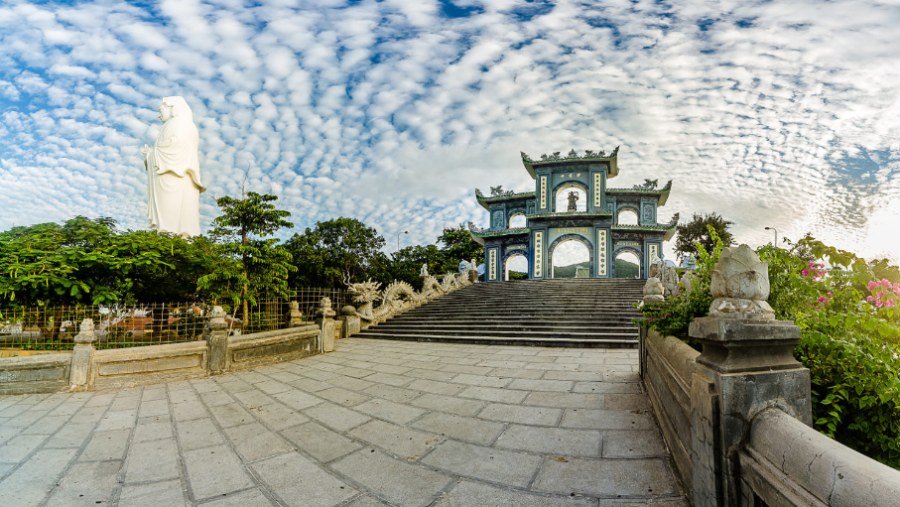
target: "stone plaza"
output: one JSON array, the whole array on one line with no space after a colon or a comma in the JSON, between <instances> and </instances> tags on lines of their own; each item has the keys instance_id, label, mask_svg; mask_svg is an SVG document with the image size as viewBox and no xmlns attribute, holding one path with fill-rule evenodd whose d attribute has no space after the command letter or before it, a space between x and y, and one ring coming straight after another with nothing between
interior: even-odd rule
<instances>
[{"instance_id":1,"label":"stone plaza","mask_svg":"<svg viewBox=\"0 0 900 507\"><path fill-rule=\"evenodd\" d=\"M639 378L637 350L581 349L402 342L352 338L339 341L335 352L216 376L107 391L0 396L0 495L3 505L168 505L439 506L524 506L687 505Z\"/></svg>"}]
</instances>

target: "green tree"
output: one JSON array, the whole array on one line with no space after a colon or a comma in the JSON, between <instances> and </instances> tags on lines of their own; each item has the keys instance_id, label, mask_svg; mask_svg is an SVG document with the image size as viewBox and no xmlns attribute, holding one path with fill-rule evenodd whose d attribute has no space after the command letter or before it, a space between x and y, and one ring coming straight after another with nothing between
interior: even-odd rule
<instances>
[{"instance_id":1,"label":"green tree","mask_svg":"<svg viewBox=\"0 0 900 507\"><path fill-rule=\"evenodd\" d=\"M391 281L395 280L408 282L417 290L421 289L423 280L420 275L423 264L427 265L430 274L439 275L447 272L444 268L448 263L446 255L435 245L416 245L403 248L393 254L390 266ZM456 265L452 269L456 271Z\"/></svg>"},{"instance_id":2,"label":"green tree","mask_svg":"<svg viewBox=\"0 0 900 507\"><path fill-rule=\"evenodd\" d=\"M442 233L438 238L438 242L442 244L441 251L445 258L445 264L439 272L457 271L460 260L464 260L469 261L474 260L477 266L484 258L484 247L476 242L463 224L453 228L445 228Z\"/></svg>"},{"instance_id":3,"label":"green tree","mask_svg":"<svg viewBox=\"0 0 900 507\"><path fill-rule=\"evenodd\" d=\"M716 213L706 215L694 214L691 220L686 224L677 226L677 237L674 250L680 259L688 255L694 256L698 255L697 243L703 246L706 252L712 252L715 247L715 242L710 235L709 226L714 230L726 248L734 243L733 236L727 229L733 223L726 220Z\"/></svg>"},{"instance_id":4,"label":"green tree","mask_svg":"<svg viewBox=\"0 0 900 507\"><path fill-rule=\"evenodd\" d=\"M308 228L301 234L295 234L285 243L285 247L290 251L294 258L294 264L298 269L291 279L291 284L296 287L342 287L345 277L356 281L370 277L383 280L387 263L385 255L380 250L385 244L385 239L377 233L376 229L367 226L357 219L341 217L323 222L318 222L313 229Z\"/></svg>"},{"instance_id":5,"label":"green tree","mask_svg":"<svg viewBox=\"0 0 900 507\"><path fill-rule=\"evenodd\" d=\"M5 276L0 277L0 295L10 303L24 305L101 304L138 299L134 289L143 272L157 271L163 279L178 267L171 262L170 252L184 250L185 240L154 232L119 232L113 219L107 218L89 219L78 215L62 224L48 223L16 228L0 233L0 270ZM192 281L189 290L193 293Z\"/></svg>"},{"instance_id":6,"label":"green tree","mask_svg":"<svg viewBox=\"0 0 900 507\"><path fill-rule=\"evenodd\" d=\"M708 230L713 246L708 252L702 244L698 244L697 249L698 260L697 269L692 272L691 277L692 290L679 292L678 296L669 296L663 303L650 303L642 305L641 310L645 319L642 324L657 330L662 335L673 335L691 343L688 334L690 322L694 319L708 315L709 309L713 299L710 293L711 275L722 253L724 245L711 225Z\"/></svg>"},{"instance_id":7,"label":"green tree","mask_svg":"<svg viewBox=\"0 0 900 507\"><path fill-rule=\"evenodd\" d=\"M198 280L198 288L208 291L215 298L228 298L236 305L241 304L244 325L249 323L249 304L256 304L259 296L268 294L288 297L288 277L295 269L290 252L274 238L268 238L284 227L293 227L286 219L291 213L277 209L273 203L279 198L273 195L248 192L245 197L238 199L226 196L218 199L217 203L223 214L213 220L214 228L210 235L219 242L216 248L220 256L216 261L211 272Z\"/></svg>"},{"instance_id":8,"label":"green tree","mask_svg":"<svg viewBox=\"0 0 900 507\"><path fill-rule=\"evenodd\" d=\"M151 251L157 252L165 262L147 263L134 267L129 277L123 280L126 303L141 302L186 302L196 300L203 296L197 291L198 279L211 271L217 262L219 254L216 250L216 246L209 238L202 236L187 238L171 234L145 230L125 232L116 238L121 247L120 254L131 255L138 251L146 252Z\"/></svg>"}]
</instances>

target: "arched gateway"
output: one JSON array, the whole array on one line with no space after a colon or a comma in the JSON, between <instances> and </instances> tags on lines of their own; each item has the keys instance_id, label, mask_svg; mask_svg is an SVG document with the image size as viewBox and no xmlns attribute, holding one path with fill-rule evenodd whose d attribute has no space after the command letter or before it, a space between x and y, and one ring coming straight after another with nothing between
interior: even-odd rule
<instances>
[{"instance_id":1,"label":"arched gateway","mask_svg":"<svg viewBox=\"0 0 900 507\"><path fill-rule=\"evenodd\" d=\"M506 278L507 262L513 255L523 255L528 262L528 279L552 279L556 273L577 273L577 277L609 278L614 277L633 277L646 278L646 269L656 256L663 257L662 243L673 236L678 220L677 212L668 223L657 223L657 209L666 203L671 187L671 180L662 188L658 188L656 179L629 188L607 188L607 181L618 174L617 148L611 153L588 151L580 156L573 150L566 155L543 155L535 161L522 152L523 165L535 182L535 191L524 192L503 191L502 187L492 187L490 197L475 189L477 201L489 212L490 228L478 230L470 224L470 231L474 239L485 246L485 281L500 281ZM556 246L572 238L584 244L589 252L589 259L564 266L551 258ZM616 260L624 255L632 259L627 263L618 262L620 273L616 273ZM523 214L526 220L523 225L519 217Z\"/></svg>"}]
</instances>

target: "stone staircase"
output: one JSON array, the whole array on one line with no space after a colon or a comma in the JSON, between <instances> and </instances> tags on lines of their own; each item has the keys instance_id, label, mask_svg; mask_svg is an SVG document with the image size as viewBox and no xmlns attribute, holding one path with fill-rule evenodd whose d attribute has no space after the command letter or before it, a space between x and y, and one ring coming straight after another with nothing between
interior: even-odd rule
<instances>
[{"instance_id":1,"label":"stone staircase","mask_svg":"<svg viewBox=\"0 0 900 507\"><path fill-rule=\"evenodd\" d=\"M631 279L568 279L564 280L534 280L476 284L460 290L369 328L354 336L364 338L488 344L582 347L638 347L639 330L632 322L641 315L633 306L641 300L644 281Z\"/></svg>"}]
</instances>

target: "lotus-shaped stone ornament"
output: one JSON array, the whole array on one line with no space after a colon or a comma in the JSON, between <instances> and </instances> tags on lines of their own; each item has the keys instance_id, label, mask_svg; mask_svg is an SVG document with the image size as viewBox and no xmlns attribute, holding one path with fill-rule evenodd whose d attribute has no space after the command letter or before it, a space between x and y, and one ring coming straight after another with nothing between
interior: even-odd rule
<instances>
[{"instance_id":1,"label":"lotus-shaped stone ornament","mask_svg":"<svg viewBox=\"0 0 900 507\"><path fill-rule=\"evenodd\" d=\"M714 298L723 297L766 301L769 295L770 287L768 276L768 264L760 261L756 253L745 244L735 248L728 248L724 250L717 265L712 273L710 291Z\"/></svg>"},{"instance_id":2,"label":"lotus-shaped stone ornament","mask_svg":"<svg viewBox=\"0 0 900 507\"><path fill-rule=\"evenodd\" d=\"M710 308L710 315L728 318L741 318L759 320L774 320L774 312L766 301L770 291L767 263L761 261L754 251L745 244L738 247L730 247L725 249L711 275L710 293L714 299Z\"/></svg>"}]
</instances>

